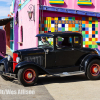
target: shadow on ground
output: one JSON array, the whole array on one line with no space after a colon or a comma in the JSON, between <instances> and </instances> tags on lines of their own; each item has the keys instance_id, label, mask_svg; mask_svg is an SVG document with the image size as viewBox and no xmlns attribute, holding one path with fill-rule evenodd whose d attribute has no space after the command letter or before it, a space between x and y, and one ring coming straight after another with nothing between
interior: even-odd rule
<instances>
[{"instance_id":1,"label":"shadow on ground","mask_svg":"<svg viewBox=\"0 0 100 100\"><path fill-rule=\"evenodd\" d=\"M78 76L73 76L59 77L39 77L39 79L42 83L43 81L43 84L47 84L58 83L69 83L70 81L70 83L74 82L83 81L88 81L87 77L84 75L76 75Z\"/></svg>"},{"instance_id":2,"label":"shadow on ground","mask_svg":"<svg viewBox=\"0 0 100 100\"><path fill-rule=\"evenodd\" d=\"M40 85L46 84L59 83L69 83L76 82L85 81L89 81L85 75L76 75L78 76L74 76L60 77L53 77L55 76L48 77L42 76L44 77L39 77L37 83L36 82L35 86ZM17 81L19 80L15 80L11 82L15 84L22 85Z\"/></svg>"}]
</instances>

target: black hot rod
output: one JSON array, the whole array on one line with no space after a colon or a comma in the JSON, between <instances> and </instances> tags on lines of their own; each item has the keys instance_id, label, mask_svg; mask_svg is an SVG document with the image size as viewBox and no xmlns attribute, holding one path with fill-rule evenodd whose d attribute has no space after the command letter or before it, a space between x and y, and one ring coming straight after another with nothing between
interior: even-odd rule
<instances>
[{"instance_id":1,"label":"black hot rod","mask_svg":"<svg viewBox=\"0 0 100 100\"><path fill-rule=\"evenodd\" d=\"M83 48L83 39L81 34L80 33L70 32L52 32L54 33L39 34L35 37L38 37L38 47L34 48L19 50L13 52L13 58L10 56L1 60L0 63L0 73L2 78L6 80L12 80L17 77L21 84L22 84L25 86L27 86L34 85L37 81L39 75L48 74L46 75L63 76L67 76L84 74L86 75L88 79L95 80L100 78L100 53L98 49Z\"/></svg>"}]
</instances>

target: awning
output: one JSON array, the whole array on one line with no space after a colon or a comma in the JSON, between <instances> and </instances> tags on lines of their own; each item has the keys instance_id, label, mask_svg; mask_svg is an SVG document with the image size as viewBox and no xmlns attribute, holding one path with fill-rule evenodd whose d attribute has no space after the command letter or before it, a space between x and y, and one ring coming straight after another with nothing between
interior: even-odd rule
<instances>
[{"instance_id":1,"label":"awning","mask_svg":"<svg viewBox=\"0 0 100 100\"><path fill-rule=\"evenodd\" d=\"M10 18L0 19L0 26L1 26L5 25L13 19L12 17Z\"/></svg>"},{"instance_id":2,"label":"awning","mask_svg":"<svg viewBox=\"0 0 100 100\"><path fill-rule=\"evenodd\" d=\"M40 6L40 8L38 9L48 11L60 12L65 13L74 14L83 15L96 17L100 17L100 12L95 12L85 11L72 9L69 9L57 7L45 6Z\"/></svg>"}]
</instances>

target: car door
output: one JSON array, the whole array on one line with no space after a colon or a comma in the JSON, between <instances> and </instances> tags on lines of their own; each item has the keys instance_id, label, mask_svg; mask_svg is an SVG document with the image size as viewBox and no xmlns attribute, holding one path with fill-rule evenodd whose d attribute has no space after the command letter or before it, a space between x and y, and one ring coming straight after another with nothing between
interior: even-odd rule
<instances>
[{"instance_id":1,"label":"car door","mask_svg":"<svg viewBox=\"0 0 100 100\"><path fill-rule=\"evenodd\" d=\"M55 56L56 58L54 50L49 50L47 54L45 52L45 68L48 69L53 68L55 65Z\"/></svg>"},{"instance_id":2,"label":"car door","mask_svg":"<svg viewBox=\"0 0 100 100\"><path fill-rule=\"evenodd\" d=\"M72 66L73 64L73 53L74 53L72 48L63 48L65 49L56 50L55 55L56 53L56 66L59 67L63 67Z\"/></svg>"},{"instance_id":3,"label":"car door","mask_svg":"<svg viewBox=\"0 0 100 100\"><path fill-rule=\"evenodd\" d=\"M55 62L56 60L56 66L58 67L62 67L73 66L73 57L74 51L73 53L74 48L73 50L72 37L70 36L66 37L60 37L60 39L56 39L58 40L58 45L60 41L61 49L59 46L55 52L56 56ZM66 44L66 42L67 42L67 43ZM68 44L68 42L69 42L69 43ZM59 37L58 37L58 38L59 38Z\"/></svg>"}]
</instances>

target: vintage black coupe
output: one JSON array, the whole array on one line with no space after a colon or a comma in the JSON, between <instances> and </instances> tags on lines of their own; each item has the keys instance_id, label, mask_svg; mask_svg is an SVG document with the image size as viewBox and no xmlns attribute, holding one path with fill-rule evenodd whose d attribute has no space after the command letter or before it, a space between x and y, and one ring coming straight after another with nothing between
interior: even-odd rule
<instances>
[{"instance_id":1,"label":"vintage black coupe","mask_svg":"<svg viewBox=\"0 0 100 100\"><path fill-rule=\"evenodd\" d=\"M38 37L38 47L34 48L19 50L13 52L13 58L10 56L1 60L0 63L0 73L2 78L6 80L12 80L15 78L17 78L21 84L25 86L29 86L34 85L37 81L39 75L44 75L44 74L56 76L60 76L60 77L64 76L79 75L84 74L86 75L88 79L95 80L100 78L100 51L97 49L83 48L83 39L81 34L80 33L70 32L55 32L51 33L47 33L39 34L35 37Z\"/></svg>"}]
</instances>

